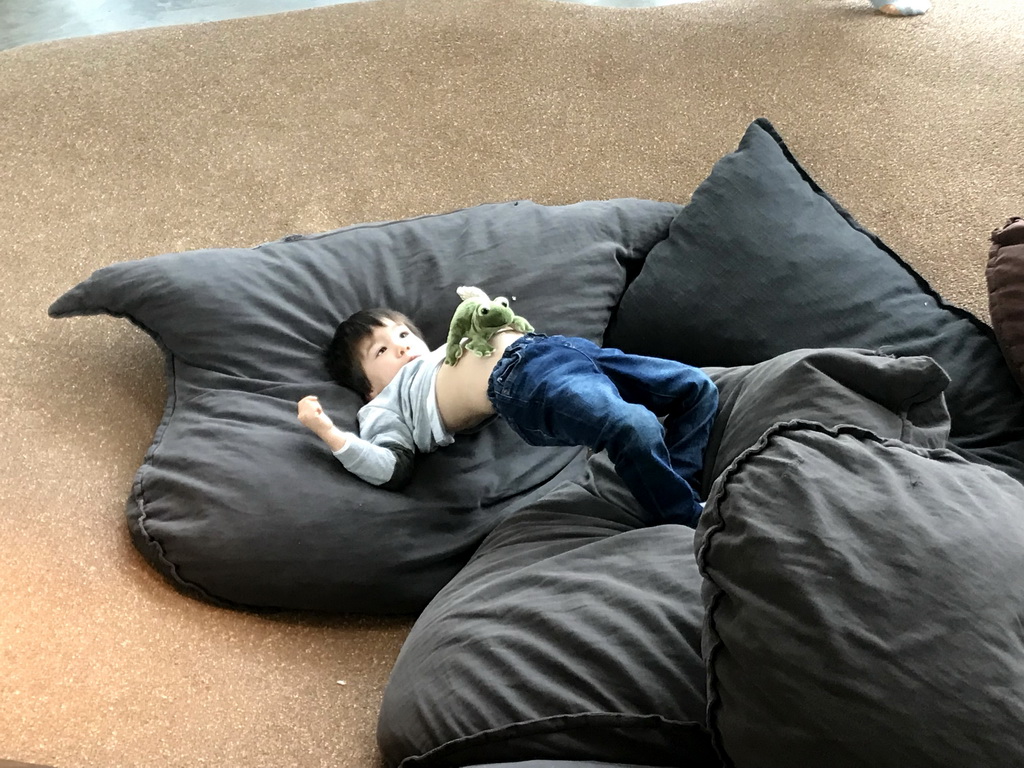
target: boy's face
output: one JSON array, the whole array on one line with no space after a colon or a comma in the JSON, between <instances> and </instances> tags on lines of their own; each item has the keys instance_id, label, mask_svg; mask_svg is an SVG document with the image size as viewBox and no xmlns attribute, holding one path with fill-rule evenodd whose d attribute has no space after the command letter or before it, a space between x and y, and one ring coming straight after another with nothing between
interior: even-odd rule
<instances>
[{"instance_id":1,"label":"boy's face","mask_svg":"<svg viewBox=\"0 0 1024 768\"><path fill-rule=\"evenodd\" d=\"M430 351L426 343L412 332L403 324L396 324L389 320L384 320L384 325L375 328L369 337L361 343L357 353L370 386L369 398L375 397L394 379L401 367Z\"/></svg>"}]
</instances>

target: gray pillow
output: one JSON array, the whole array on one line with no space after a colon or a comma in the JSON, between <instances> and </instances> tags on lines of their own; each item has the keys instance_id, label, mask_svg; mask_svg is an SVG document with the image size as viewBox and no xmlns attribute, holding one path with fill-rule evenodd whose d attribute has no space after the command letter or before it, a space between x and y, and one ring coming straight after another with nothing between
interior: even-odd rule
<instances>
[{"instance_id":1,"label":"gray pillow","mask_svg":"<svg viewBox=\"0 0 1024 768\"><path fill-rule=\"evenodd\" d=\"M703 646L708 670L708 721L718 748L736 768L862 767L1024 766L1024 744L1018 735L1024 718L1024 646L1020 618L1024 597L1024 486L999 470L967 461L947 449L925 449L878 437L861 428L794 424L777 426L732 465L715 486L695 537L706 615Z\"/></svg>"},{"instance_id":2,"label":"gray pillow","mask_svg":"<svg viewBox=\"0 0 1024 768\"><path fill-rule=\"evenodd\" d=\"M890 437L925 447L943 448L949 433L949 419L943 395L950 379L932 358L920 356L898 358L863 350L826 348L795 350L758 364L724 369L706 369L720 391L719 410L710 435L703 478L705 495L726 468L776 423L798 420L811 421L828 426L847 424L860 426L884 437Z\"/></svg>"},{"instance_id":3,"label":"gray pillow","mask_svg":"<svg viewBox=\"0 0 1024 768\"><path fill-rule=\"evenodd\" d=\"M694 365L729 367L754 364L801 348L844 347L875 350L901 356L932 356L952 379L945 396L951 417L950 447L974 460L996 465L1024 482L1024 401L989 326L969 313L947 303L910 266L821 189L797 161L769 122L762 119L750 125L737 150L721 159L671 225L669 237L653 249L642 271L623 296L605 342L628 351L682 360Z\"/></svg>"},{"instance_id":4,"label":"gray pillow","mask_svg":"<svg viewBox=\"0 0 1024 768\"><path fill-rule=\"evenodd\" d=\"M399 654L383 698L378 725L378 743L388 765L444 766L524 760L591 760L637 764L693 766L719 766L705 728L705 674L700 652L700 579L691 554L694 530L674 525L643 527L644 518L602 453L592 459L587 478L564 486L515 512L492 532L472 560L421 614Z\"/></svg>"},{"instance_id":5,"label":"gray pillow","mask_svg":"<svg viewBox=\"0 0 1024 768\"><path fill-rule=\"evenodd\" d=\"M403 311L418 323L432 346L444 341L460 283L519 298L515 308L541 330L600 339L627 280L679 210L678 205L642 200L614 200L548 207L524 201L481 206L442 215L355 226L308 237L296 236L250 249L216 249L158 256L106 266L56 300L50 308L52 317L106 313L126 317L151 334L167 355L167 405L153 442L135 479L126 509L135 544L161 573L190 594L228 605L377 613L418 612L461 567L513 504L544 494L562 473L580 472L578 448L530 448L498 421L419 461L413 482L402 492L382 491L351 476L295 418L295 401L315 393L342 428L353 428L360 398L330 381L321 356L339 321L359 308L384 305Z\"/></svg>"}]
</instances>

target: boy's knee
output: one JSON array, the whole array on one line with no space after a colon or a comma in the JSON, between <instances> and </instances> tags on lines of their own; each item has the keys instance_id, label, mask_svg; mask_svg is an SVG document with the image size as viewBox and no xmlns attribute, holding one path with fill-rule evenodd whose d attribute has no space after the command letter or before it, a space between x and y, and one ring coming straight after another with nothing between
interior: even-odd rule
<instances>
[{"instance_id":1,"label":"boy's knee","mask_svg":"<svg viewBox=\"0 0 1024 768\"><path fill-rule=\"evenodd\" d=\"M712 379L705 374L704 377L705 384L702 390L703 398L711 404L712 409L717 409L719 401L719 389Z\"/></svg>"},{"instance_id":2,"label":"boy's knee","mask_svg":"<svg viewBox=\"0 0 1024 768\"><path fill-rule=\"evenodd\" d=\"M697 389L697 396L695 400L695 410L703 414L714 416L717 411L719 400L719 391L717 386L708 375L697 368L695 376L695 382Z\"/></svg>"},{"instance_id":3,"label":"boy's knee","mask_svg":"<svg viewBox=\"0 0 1024 768\"><path fill-rule=\"evenodd\" d=\"M700 369L694 369L695 373L695 379L701 392L704 393L712 390L717 398L717 387L707 373Z\"/></svg>"},{"instance_id":4,"label":"boy's knee","mask_svg":"<svg viewBox=\"0 0 1024 768\"><path fill-rule=\"evenodd\" d=\"M614 426L612 439L623 445L633 445L644 446L653 444L664 440L664 430L657 416L650 410L642 406L630 404L621 411L620 417Z\"/></svg>"}]
</instances>

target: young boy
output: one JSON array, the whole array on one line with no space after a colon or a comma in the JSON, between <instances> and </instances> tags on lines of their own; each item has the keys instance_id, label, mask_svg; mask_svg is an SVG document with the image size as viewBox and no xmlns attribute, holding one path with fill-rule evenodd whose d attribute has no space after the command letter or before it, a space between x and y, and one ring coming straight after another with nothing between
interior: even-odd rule
<instances>
[{"instance_id":1,"label":"young boy","mask_svg":"<svg viewBox=\"0 0 1024 768\"><path fill-rule=\"evenodd\" d=\"M326 354L328 370L337 382L360 393L367 403L358 413L359 435L339 431L313 395L298 402L298 419L319 436L347 469L368 482L390 489L400 488L410 477L414 452L429 452L453 442L455 435L497 414L530 445L586 446L595 451L606 450L617 471L642 506L662 521L695 526L700 513L699 474L718 400L717 388L703 372L689 365L602 348L585 339L503 330L489 340L496 350L489 356L463 354L455 365L444 364L445 347L431 351L414 324L401 313L385 309L359 311L340 324ZM667 415L664 428L657 418Z\"/></svg>"}]
</instances>

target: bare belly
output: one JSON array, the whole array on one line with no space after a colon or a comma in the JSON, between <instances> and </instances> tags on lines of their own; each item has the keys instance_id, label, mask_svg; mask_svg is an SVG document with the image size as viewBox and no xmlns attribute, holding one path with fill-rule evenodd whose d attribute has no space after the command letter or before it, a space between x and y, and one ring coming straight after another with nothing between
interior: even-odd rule
<instances>
[{"instance_id":1,"label":"bare belly","mask_svg":"<svg viewBox=\"0 0 1024 768\"><path fill-rule=\"evenodd\" d=\"M493 353L483 358L466 350L454 366L442 364L436 379L436 396L439 413L446 428L453 433L470 429L495 413L486 393L490 375L507 346L524 334L514 331L503 331L493 337L490 342L495 348Z\"/></svg>"}]
</instances>

